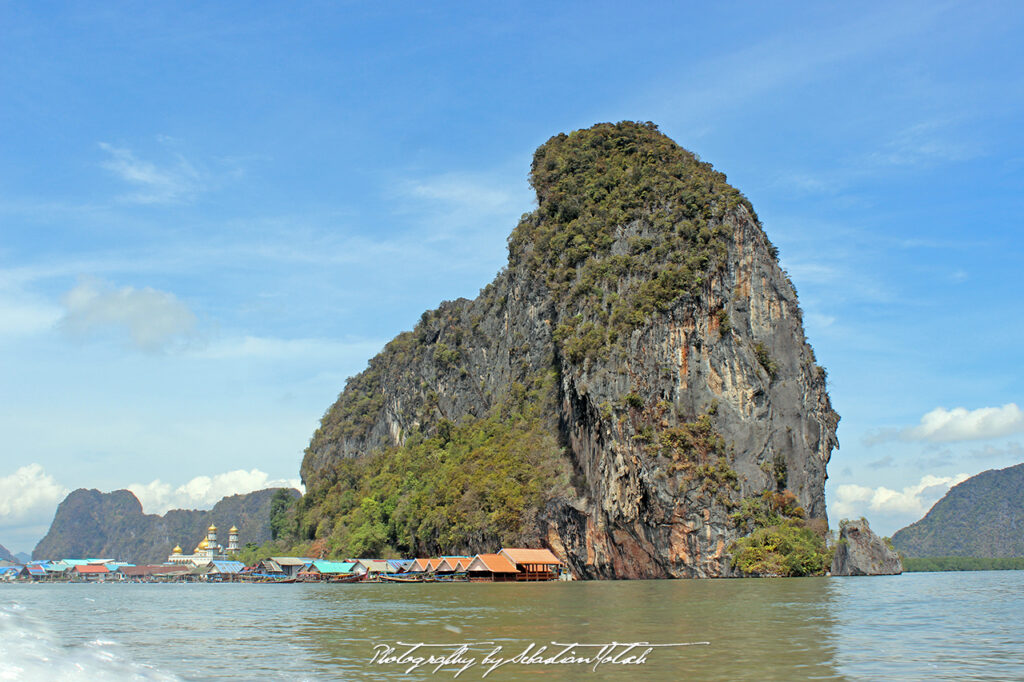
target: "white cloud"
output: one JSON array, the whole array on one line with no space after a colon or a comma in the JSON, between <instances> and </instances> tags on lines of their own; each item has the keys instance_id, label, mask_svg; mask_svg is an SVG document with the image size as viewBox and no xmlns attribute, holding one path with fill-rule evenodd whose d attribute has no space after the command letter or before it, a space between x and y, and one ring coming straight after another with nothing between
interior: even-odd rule
<instances>
[{"instance_id":1,"label":"white cloud","mask_svg":"<svg viewBox=\"0 0 1024 682\"><path fill-rule=\"evenodd\" d=\"M857 517L863 515L866 510L890 514L901 514L920 518L940 498L953 486L958 484L970 477L967 473L962 473L952 476L941 477L929 474L922 477L918 483L905 487L899 491L883 486L875 488L853 484L838 485L832 509L834 513L841 517Z\"/></svg>"},{"instance_id":2,"label":"white cloud","mask_svg":"<svg viewBox=\"0 0 1024 682\"><path fill-rule=\"evenodd\" d=\"M85 337L114 328L127 331L134 346L141 350L153 352L164 349L175 340L180 340L192 334L196 323L196 318L186 305L172 294L150 288L136 289L130 286L117 289L107 282L94 278L84 278L64 296L62 302L66 312L59 325L72 336Z\"/></svg>"},{"instance_id":3,"label":"white cloud","mask_svg":"<svg viewBox=\"0 0 1024 682\"><path fill-rule=\"evenodd\" d=\"M34 463L19 468L13 474L0 478L0 542L13 551L30 551L38 539L45 534L52 519L57 505L70 491L45 473L41 465Z\"/></svg>"},{"instance_id":4,"label":"white cloud","mask_svg":"<svg viewBox=\"0 0 1024 682\"><path fill-rule=\"evenodd\" d=\"M242 469L209 476L198 476L175 488L170 484L162 482L158 479L148 483L133 483L126 487L141 501L145 513L162 514L171 509L209 509L223 497L251 492L272 487L290 487L305 490L299 479L279 479L271 480L267 473L254 468L248 471Z\"/></svg>"},{"instance_id":5,"label":"white cloud","mask_svg":"<svg viewBox=\"0 0 1024 682\"><path fill-rule=\"evenodd\" d=\"M881 435L883 440L894 435L901 440L937 442L950 442L989 439L1024 432L1024 412L1014 403L1009 403L1000 407L987 407L970 410L960 407L949 410L939 407L925 414L918 425ZM877 438L873 442L879 442Z\"/></svg>"},{"instance_id":6,"label":"white cloud","mask_svg":"<svg viewBox=\"0 0 1024 682\"><path fill-rule=\"evenodd\" d=\"M139 203L168 203L180 200L200 189L201 175L183 156L177 153L172 164L160 166L152 162L140 159L129 149L115 147L107 143L98 144L110 156L101 165L124 181L137 188L138 192L122 197L124 200Z\"/></svg>"},{"instance_id":7,"label":"white cloud","mask_svg":"<svg viewBox=\"0 0 1024 682\"><path fill-rule=\"evenodd\" d=\"M34 463L20 468L10 475L0 479L0 518L5 523L14 520L21 520L37 514L41 511L46 511L52 515L53 507L66 496L69 490L55 481L52 476L45 473L41 465Z\"/></svg>"}]
</instances>

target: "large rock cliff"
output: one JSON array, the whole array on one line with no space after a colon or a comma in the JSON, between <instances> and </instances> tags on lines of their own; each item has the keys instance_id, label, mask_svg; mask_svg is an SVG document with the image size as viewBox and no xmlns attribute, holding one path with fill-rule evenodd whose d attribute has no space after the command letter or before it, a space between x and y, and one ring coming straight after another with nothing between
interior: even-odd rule
<instances>
[{"instance_id":1,"label":"large rock cliff","mask_svg":"<svg viewBox=\"0 0 1024 682\"><path fill-rule=\"evenodd\" d=\"M415 330L398 335L346 388L325 415L306 452L301 471L307 490L304 533L350 547L351 533L379 533L383 544L405 552L494 550L482 540L540 541L557 551L581 577L698 577L730 575L729 546L740 534L734 514L741 500L767 490L790 489L809 518L825 519L824 483L838 419L827 396L825 376L805 338L796 294L748 201L717 172L660 133L653 124L604 124L551 139L536 152L530 174L539 208L523 217L509 239L509 265L473 300L450 301L424 314ZM373 462L372 473L403 468L408 448L447 447L450 429L503 413L525 400L546 406L540 415L516 412L550 436L530 465L550 464L539 493L523 498L538 509L516 533L461 534L457 547L439 545L420 523L409 534L395 533L394 509L403 507L403 492L380 500L352 458ZM368 511L356 498L370 496L381 504ZM490 504L486 489L473 497L481 506Z\"/></svg>"},{"instance_id":2,"label":"large rock cliff","mask_svg":"<svg viewBox=\"0 0 1024 682\"><path fill-rule=\"evenodd\" d=\"M271 539L271 501L278 488L225 497L210 510L170 510L165 515L144 514L140 501L128 489L105 493L95 490L79 489L70 493L59 505L49 531L33 551L33 559L102 558L142 563L161 563L167 560L172 548L179 543L187 554L203 539L211 522L222 529L221 545L227 546L227 529L234 525L238 527L240 542L261 544ZM299 491L290 491L296 498Z\"/></svg>"}]
</instances>

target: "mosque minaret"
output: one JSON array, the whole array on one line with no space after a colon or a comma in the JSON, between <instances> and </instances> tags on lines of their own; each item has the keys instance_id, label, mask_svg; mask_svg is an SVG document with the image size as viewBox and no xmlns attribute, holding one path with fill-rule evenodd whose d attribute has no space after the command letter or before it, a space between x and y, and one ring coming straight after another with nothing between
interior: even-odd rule
<instances>
[{"instance_id":1,"label":"mosque minaret","mask_svg":"<svg viewBox=\"0 0 1024 682\"><path fill-rule=\"evenodd\" d=\"M207 530L206 535L196 547L193 553L189 555L184 555L180 546L175 546L167 562L173 564L183 564L190 563L197 566L207 564L213 561L222 561L228 559L227 552L239 552L238 539L238 529L233 525L229 531L229 542L226 550L217 542L217 527L211 524Z\"/></svg>"}]
</instances>

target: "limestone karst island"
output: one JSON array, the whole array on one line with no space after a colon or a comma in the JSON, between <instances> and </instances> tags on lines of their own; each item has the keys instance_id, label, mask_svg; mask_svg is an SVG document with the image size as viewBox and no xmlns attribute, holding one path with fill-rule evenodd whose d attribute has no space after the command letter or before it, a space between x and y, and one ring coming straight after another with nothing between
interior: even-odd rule
<instances>
[{"instance_id":1,"label":"limestone karst island","mask_svg":"<svg viewBox=\"0 0 1024 682\"><path fill-rule=\"evenodd\" d=\"M899 557L863 523L849 524L836 539L826 517L824 486L839 419L827 395L827 375L805 338L798 298L752 205L724 176L646 123L622 122L556 135L535 151L529 175L538 203L510 232L507 264L474 300L445 301L387 344L362 373L350 378L312 436L300 466L306 492L262 491L259 502L234 501L238 514L170 511L165 517L144 515L136 499L113 502L97 491L72 492L34 556L37 561L90 557L173 567L180 579L423 579L684 578L879 573L900 572ZM211 550L216 524L242 527L236 546ZM109 535L127 522L138 526L131 542ZM85 495L93 500L73 515L63 508ZM200 545L190 557L179 550ZM185 524L174 514L193 514Z\"/></svg>"}]
</instances>

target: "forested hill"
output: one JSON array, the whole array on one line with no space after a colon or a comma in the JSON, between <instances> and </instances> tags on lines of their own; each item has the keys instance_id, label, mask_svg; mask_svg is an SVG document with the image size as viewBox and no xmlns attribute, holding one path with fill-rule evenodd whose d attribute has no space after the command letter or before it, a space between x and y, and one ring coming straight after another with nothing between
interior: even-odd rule
<instances>
[{"instance_id":1,"label":"forested hill","mask_svg":"<svg viewBox=\"0 0 1024 682\"><path fill-rule=\"evenodd\" d=\"M13 562L14 563L18 563L16 558L7 548L0 544L0 560Z\"/></svg>"},{"instance_id":2,"label":"forested hill","mask_svg":"<svg viewBox=\"0 0 1024 682\"><path fill-rule=\"evenodd\" d=\"M536 150L529 174L538 204L510 233L508 264L475 300L453 300L424 313L415 329L398 335L347 385L311 439L300 470L307 489L294 530L298 541L323 540L329 553L344 556L406 555L492 551L509 544L551 547L581 577L723 576L733 573L728 550L736 539L780 518L766 504L825 528L824 480L838 420L826 392L826 376L805 339L797 296L749 201L718 172L647 123L622 122L556 135Z\"/></svg>"},{"instance_id":3,"label":"forested hill","mask_svg":"<svg viewBox=\"0 0 1024 682\"><path fill-rule=\"evenodd\" d=\"M900 530L892 536L893 545L901 552L910 557L1024 557L1024 463L1003 469L985 471L951 488L920 521Z\"/></svg>"},{"instance_id":4,"label":"forested hill","mask_svg":"<svg viewBox=\"0 0 1024 682\"><path fill-rule=\"evenodd\" d=\"M290 498L299 498L299 492L291 489L272 488L246 494L225 497L210 510L171 510L162 516L145 514L138 499L127 489L102 494L99 490L78 489L69 494L59 505L49 531L33 551L33 559L102 558L128 561L134 563L163 563L175 545L180 545L188 555L203 538L210 524L216 524L220 530L219 543L227 546L227 530L233 525L238 527L240 544L252 543L261 544L271 539L271 507L274 496L281 491Z\"/></svg>"}]
</instances>

